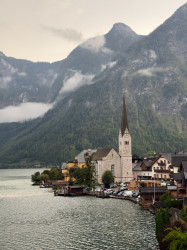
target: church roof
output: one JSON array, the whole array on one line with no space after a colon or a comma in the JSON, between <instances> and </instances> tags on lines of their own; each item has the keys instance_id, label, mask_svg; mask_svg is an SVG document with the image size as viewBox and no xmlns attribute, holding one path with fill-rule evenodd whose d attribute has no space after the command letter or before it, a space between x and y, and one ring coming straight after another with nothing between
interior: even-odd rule
<instances>
[{"instance_id":1,"label":"church roof","mask_svg":"<svg viewBox=\"0 0 187 250\"><path fill-rule=\"evenodd\" d=\"M129 131L128 123L127 116L126 108L125 101L125 97L123 97L123 107L122 112L121 127L121 131L122 137L124 134L127 127L128 131Z\"/></svg>"},{"instance_id":2,"label":"church roof","mask_svg":"<svg viewBox=\"0 0 187 250\"><path fill-rule=\"evenodd\" d=\"M101 160L102 158L107 156L108 154L112 149L113 148L99 148L101 149L97 149L97 150L93 155L93 160Z\"/></svg>"}]
</instances>

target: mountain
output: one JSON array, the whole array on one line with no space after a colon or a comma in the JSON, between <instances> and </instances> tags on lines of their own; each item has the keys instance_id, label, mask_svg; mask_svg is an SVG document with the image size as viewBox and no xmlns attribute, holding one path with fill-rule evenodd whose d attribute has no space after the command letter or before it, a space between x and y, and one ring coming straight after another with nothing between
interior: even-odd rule
<instances>
[{"instance_id":1,"label":"mountain","mask_svg":"<svg viewBox=\"0 0 187 250\"><path fill-rule=\"evenodd\" d=\"M112 67L115 63L113 60L116 54L124 52L126 48L142 37L133 32L127 25L119 23L114 25L112 29L108 34L90 39L83 43L72 51L66 59L58 62L50 63L43 63L41 62L35 63L25 60L21 60L5 56L1 51L0 54L0 86L1 90L0 97L0 108L1 108L11 105L18 105L24 102L37 102L50 103L56 100L63 86L70 79L79 78L84 81L91 79L107 67ZM117 37L118 42L116 48L113 44Z\"/></svg>"},{"instance_id":2,"label":"mountain","mask_svg":"<svg viewBox=\"0 0 187 250\"><path fill-rule=\"evenodd\" d=\"M59 164L63 161L73 159L76 154L86 148L111 147L117 148L118 133L120 126L123 90L125 89L126 104L130 130L132 137L133 153L142 155L151 149L160 152L171 152L183 150L187 145L187 66L186 62L187 20L187 3L180 8L166 21L147 37L138 36L125 25L119 24L114 25L110 32L104 36L94 38L80 45L65 60L51 64L58 74L51 88L51 101L56 101L56 105L41 118L20 124L0 124L0 152L1 166L28 165L36 161L45 164Z\"/></svg>"}]
</instances>

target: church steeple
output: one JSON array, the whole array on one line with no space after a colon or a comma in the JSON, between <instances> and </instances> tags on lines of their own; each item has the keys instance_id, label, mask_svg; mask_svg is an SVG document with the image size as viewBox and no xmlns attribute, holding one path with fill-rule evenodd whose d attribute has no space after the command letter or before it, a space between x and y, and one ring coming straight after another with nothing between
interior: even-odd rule
<instances>
[{"instance_id":1,"label":"church steeple","mask_svg":"<svg viewBox=\"0 0 187 250\"><path fill-rule=\"evenodd\" d=\"M122 182L128 182L133 178L132 167L132 154L131 137L128 124L126 108L125 102L125 98L123 95L123 106L122 110L121 127L119 133L119 149L120 159L121 173L122 179L121 177Z\"/></svg>"},{"instance_id":2,"label":"church steeple","mask_svg":"<svg viewBox=\"0 0 187 250\"><path fill-rule=\"evenodd\" d=\"M123 137L124 134L126 129L128 129L128 133L129 131L128 123L127 116L126 107L125 102L125 98L123 95L123 107L122 111L121 126L121 133Z\"/></svg>"}]
</instances>

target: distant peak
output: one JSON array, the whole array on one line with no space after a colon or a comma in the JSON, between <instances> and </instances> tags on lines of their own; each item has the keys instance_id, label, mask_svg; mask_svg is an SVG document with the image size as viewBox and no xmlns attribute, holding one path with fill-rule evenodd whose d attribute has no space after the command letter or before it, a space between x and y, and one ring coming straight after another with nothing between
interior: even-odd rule
<instances>
[{"instance_id":1,"label":"distant peak","mask_svg":"<svg viewBox=\"0 0 187 250\"><path fill-rule=\"evenodd\" d=\"M110 31L110 32L125 33L131 33L136 34L129 26L123 23L115 23Z\"/></svg>"}]
</instances>

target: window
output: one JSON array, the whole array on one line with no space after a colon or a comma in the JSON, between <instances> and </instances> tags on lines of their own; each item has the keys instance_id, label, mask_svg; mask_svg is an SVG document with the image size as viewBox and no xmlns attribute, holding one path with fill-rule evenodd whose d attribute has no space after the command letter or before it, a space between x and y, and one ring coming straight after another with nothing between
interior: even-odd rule
<instances>
[{"instance_id":1,"label":"window","mask_svg":"<svg viewBox=\"0 0 187 250\"><path fill-rule=\"evenodd\" d=\"M129 141L125 141L124 143L125 145L129 145Z\"/></svg>"},{"instance_id":2,"label":"window","mask_svg":"<svg viewBox=\"0 0 187 250\"><path fill-rule=\"evenodd\" d=\"M111 171L113 176L115 176L115 166L113 165L111 165Z\"/></svg>"}]
</instances>

